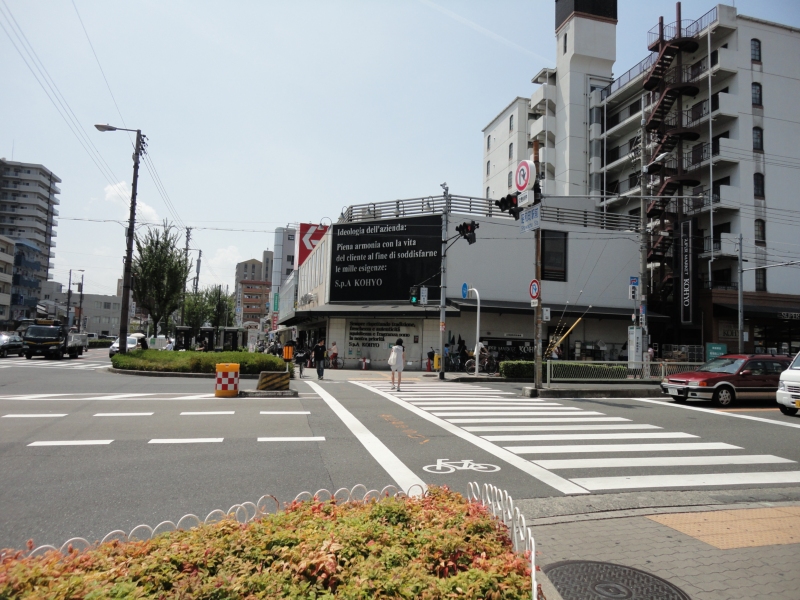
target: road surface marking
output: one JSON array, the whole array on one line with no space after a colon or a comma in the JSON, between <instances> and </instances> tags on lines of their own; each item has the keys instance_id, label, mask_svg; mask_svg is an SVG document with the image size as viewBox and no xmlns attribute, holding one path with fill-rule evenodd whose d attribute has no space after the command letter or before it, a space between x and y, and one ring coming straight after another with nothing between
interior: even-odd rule
<instances>
[{"instance_id":1,"label":"road surface marking","mask_svg":"<svg viewBox=\"0 0 800 600\"><path fill-rule=\"evenodd\" d=\"M630 419L619 417L589 417L571 416L567 418L490 418L446 419L451 423L458 424L465 423L544 423L605 422L629 422Z\"/></svg>"},{"instance_id":2,"label":"road surface marking","mask_svg":"<svg viewBox=\"0 0 800 600\"><path fill-rule=\"evenodd\" d=\"M800 483L800 471L780 471L775 472L716 473L706 474L658 475L650 475L623 477L609 477L579 478L572 480L592 491L622 489L710 486L751 485L780 484L785 483Z\"/></svg>"},{"instance_id":3,"label":"road surface marking","mask_svg":"<svg viewBox=\"0 0 800 600\"><path fill-rule=\"evenodd\" d=\"M707 450L741 450L741 447L725 443L665 443L663 444L608 444L584 445L527 446L505 447L508 451L518 454L548 454L571 453L635 452L668 451Z\"/></svg>"},{"instance_id":4,"label":"road surface marking","mask_svg":"<svg viewBox=\"0 0 800 600\"><path fill-rule=\"evenodd\" d=\"M181 412L179 416L201 416L224 415L231 415L235 414L235 411L203 411L199 412Z\"/></svg>"},{"instance_id":5,"label":"road surface marking","mask_svg":"<svg viewBox=\"0 0 800 600\"><path fill-rule=\"evenodd\" d=\"M356 437L359 441L373 457L386 471L402 490L408 492L413 485L421 486L423 493L427 488L426 484L390 450L387 446L370 431L334 397L319 385L313 382L306 382L310 387L315 390L331 409Z\"/></svg>"},{"instance_id":6,"label":"road surface marking","mask_svg":"<svg viewBox=\"0 0 800 600\"><path fill-rule=\"evenodd\" d=\"M683 409L699 411L704 413L756 421L770 424L795 428L800 428L800 424L790 423L782 421L751 416L718 411L713 409L707 409L693 406L689 406L682 404L677 404L673 402L640 398L632 398L632 400Z\"/></svg>"},{"instance_id":7,"label":"road surface marking","mask_svg":"<svg viewBox=\"0 0 800 600\"><path fill-rule=\"evenodd\" d=\"M568 416L575 413L576 416L593 415L604 415L605 413L590 411L572 412L562 411L544 411L540 412L528 411L515 411L511 412L499 411L488 412L484 413L480 412L437 412L431 413L436 416L447 417L475 417L484 416L488 417L515 416Z\"/></svg>"},{"instance_id":8,"label":"road surface marking","mask_svg":"<svg viewBox=\"0 0 800 600\"><path fill-rule=\"evenodd\" d=\"M283 442L306 441L325 441L325 437L321 436L316 436L314 437L261 437L257 438L257 442Z\"/></svg>"},{"instance_id":9,"label":"road surface marking","mask_svg":"<svg viewBox=\"0 0 800 600\"><path fill-rule=\"evenodd\" d=\"M2 416L2 418L38 418L55 417L55 418L68 416L65 414L46 414L43 413L39 414L7 414Z\"/></svg>"},{"instance_id":10,"label":"road surface marking","mask_svg":"<svg viewBox=\"0 0 800 600\"><path fill-rule=\"evenodd\" d=\"M46 398L51 397L56 397L72 395L78 395L73 393L67 394L38 394L30 395L8 396L4 396L3 399L23 400L34 399Z\"/></svg>"},{"instance_id":11,"label":"road surface marking","mask_svg":"<svg viewBox=\"0 0 800 600\"><path fill-rule=\"evenodd\" d=\"M171 439L152 439L147 443L152 444L178 444L201 443L221 443L224 438L175 438Z\"/></svg>"},{"instance_id":12,"label":"road surface marking","mask_svg":"<svg viewBox=\"0 0 800 600\"><path fill-rule=\"evenodd\" d=\"M130 394L114 394L101 396L81 398L81 400L114 400L126 398L141 398L149 396L155 396L155 393L132 393Z\"/></svg>"},{"instance_id":13,"label":"road surface marking","mask_svg":"<svg viewBox=\"0 0 800 600\"><path fill-rule=\"evenodd\" d=\"M215 394L195 394L197 395L180 396L171 399L178 400L183 400L204 399L208 399L215 398Z\"/></svg>"},{"instance_id":14,"label":"road surface marking","mask_svg":"<svg viewBox=\"0 0 800 600\"><path fill-rule=\"evenodd\" d=\"M465 431L459 427L426 411L388 393L359 382L350 382L354 384L372 391L422 418L427 420L454 435L467 441L550 486L566 494L581 494L590 493L586 489L545 469L471 433Z\"/></svg>"},{"instance_id":15,"label":"road surface marking","mask_svg":"<svg viewBox=\"0 0 800 600\"><path fill-rule=\"evenodd\" d=\"M447 411L460 410L483 411L516 411L520 410L541 412L546 411L584 412L582 409L576 407L552 406L548 407L534 406L462 406L464 407L453 406L455 407L435 405L436 406L426 406L420 407L432 411Z\"/></svg>"},{"instance_id":16,"label":"road surface marking","mask_svg":"<svg viewBox=\"0 0 800 600\"><path fill-rule=\"evenodd\" d=\"M151 416L155 413L151 412L128 413L122 412L118 412L116 413L97 413L92 416L97 417L126 417L147 416Z\"/></svg>"},{"instance_id":17,"label":"road surface marking","mask_svg":"<svg viewBox=\"0 0 800 600\"><path fill-rule=\"evenodd\" d=\"M445 408L452 407L461 407L465 408L480 407L495 407L512 408L529 407L536 408L544 406L564 406L559 403L552 403L538 402L540 403L503 400L495 402L479 401L472 401L460 402L447 400L435 402L431 401L410 401L409 403L417 406L429 408L432 407L441 407Z\"/></svg>"},{"instance_id":18,"label":"road surface marking","mask_svg":"<svg viewBox=\"0 0 800 600\"><path fill-rule=\"evenodd\" d=\"M310 411L260 411L260 415L311 415Z\"/></svg>"},{"instance_id":19,"label":"road surface marking","mask_svg":"<svg viewBox=\"0 0 800 600\"><path fill-rule=\"evenodd\" d=\"M681 432L658 432L654 433L620 433L556 434L512 435L494 435L482 436L485 440L500 442L531 441L552 441L585 440L608 440L639 439L643 440L652 439L698 438L699 436Z\"/></svg>"},{"instance_id":20,"label":"road surface marking","mask_svg":"<svg viewBox=\"0 0 800 600\"><path fill-rule=\"evenodd\" d=\"M69 441L38 441L28 444L28 446L71 446L94 445L106 445L111 444L114 440L71 440Z\"/></svg>"},{"instance_id":21,"label":"road surface marking","mask_svg":"<svg viewBox=\"0 0 800 600\"><path fill-rule=\"evenodd\" d=\"M775 464L795 463L796 461L770 455L733 455L731 456L703 456L673 457L658 457L636 458L632 457L616 458L545 460L535 460L536 464L548 469L588 469L599 468L656 467L715 465Z\"/></svg>"},{"instance_id":22,"label":"road surface marking","mask_svg":"<svg viewBox=\"0 0 800 600\"><path fill-rule=\"evenodd\" d=\"M661 429L661 427L647 424L619 424L615 425L575 425L517 426L469 426L462 428L467 431L474 432L505 431L525 432L540 431L547 431L608 430L631 429Z\"/></svg>"}]
</instances>

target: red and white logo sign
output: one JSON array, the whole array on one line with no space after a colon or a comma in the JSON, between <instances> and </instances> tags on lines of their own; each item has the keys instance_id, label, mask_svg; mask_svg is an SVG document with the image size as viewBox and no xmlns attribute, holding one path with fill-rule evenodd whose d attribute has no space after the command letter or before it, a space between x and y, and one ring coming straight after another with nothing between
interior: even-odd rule
<instances>
[{"instance_id":1,"label":"red and white logo sign","mask_svg":"<svg viewBox=\"0 0 800 600\"><path fill-rule=\"evenodd\" d=\"M531 281L529 291L531 299L535 300L539 298L540 294L540 284L538 280L535 279Z\"/></svg>"},{"instance_id":2,"label":"red and white logo sign","mask_svg":"<svg viewBox=\"0 0 800 600\"><path fill-rule=\"evenodd\" d=\"M515 186L517 191L522 192L531 188L533 183L533 173L535 173L535 166L533 162L525 160L526 161L520 161L515 172Z\"/></svg>"},{"instance_id":3,"label":"red and white logo sign","mask_svg":"<svg viewBox=\"0 0 800 600\"><path fill-rule=\"evenodd\" d=\"M296 268L303 264L311 252L321 240L328 228L327 226L321 226L317 224L301 223L299 226L298 247Z\"/></svg>"}]
</instances>

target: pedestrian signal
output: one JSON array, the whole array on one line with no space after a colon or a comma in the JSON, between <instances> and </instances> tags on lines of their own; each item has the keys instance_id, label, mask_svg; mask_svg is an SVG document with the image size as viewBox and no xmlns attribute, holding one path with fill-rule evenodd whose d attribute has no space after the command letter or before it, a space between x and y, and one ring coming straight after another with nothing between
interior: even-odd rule
<instances>
[{"instance_id":1,"label":"pedestrian signal","mask_svg":"<svg viewBox=\"0 0 800 600\"><path fill-rule=\"evenodd\" d=\"M416 306L420 304L419 286L412 286L410 289L410 304Z\"/></svg>"},{"instance_id":2,"label":"pedestrian signal","mask_svg":"<svg viewBox=\"0 0 800 600\"><path fill-rule=\"evenodd\" d=\"M475 231L480 225L474 221L468 222L470 223L465 222L457 226L456 229L460 236L466 239L470 245L476 242L476 238Z\"/></svg>"}]
</instances>

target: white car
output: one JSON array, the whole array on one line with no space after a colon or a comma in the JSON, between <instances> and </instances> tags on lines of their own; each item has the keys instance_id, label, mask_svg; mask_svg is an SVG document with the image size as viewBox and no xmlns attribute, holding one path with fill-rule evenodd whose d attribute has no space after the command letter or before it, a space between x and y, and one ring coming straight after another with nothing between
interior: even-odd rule
<instances>
[{"instance_id":1,"label":"white car","mask_svg":"<svg viewBox=\"0 0 800 600\"><path fill-rule=\"evenodd\" d=\"M109 356L110 358L119 352L119 338L117 338L112 344L109 348ZM127 337L127 350L130 351L136 349L137 345L138 339L134 337Z\"/></svg>"},{"instance_id":2,"label":"white car","mask_svg":"<svg viewBox=\"0 0 800 600\"><path fill-rule=\"evenodd\" d=\"M787 370L783 371L780 377L778 390L776 396L779 407L783 414L791 416L796 415L800 409L800 354L799 352Z\"/></svg>"}]
</instances>

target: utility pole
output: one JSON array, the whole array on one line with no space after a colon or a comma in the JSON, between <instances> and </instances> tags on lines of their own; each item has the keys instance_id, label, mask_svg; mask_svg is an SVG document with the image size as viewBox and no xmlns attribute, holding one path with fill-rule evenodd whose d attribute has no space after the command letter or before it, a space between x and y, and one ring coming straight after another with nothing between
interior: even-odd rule
<instances>
[{"instance_id":1,"label":"utility pole","mask_svg":"<svg viewBox=\"0 0 800 600\"><path fill-rule=\"evenodd\" d=\"M636 360L643 361L642 378L649 378L650 374L649 363L649 340L647 324L647 297L649 289L647 262L648 239L647 234L647 210L645 198L645 185L647 168L646 159L646 136L644 108L645 104L644 94L641 99L642 113L640 132L640 228L641 232L640 265L640 324L642 331L642 356ZM629 357L631 351L629 346Z\"/></svg>"},{"instance_id":2,"label":"utility pole","mask_svg":"<svg viewBox=\"0 0 800 600\"><path fill-rule=\"evenodd\" d=\"M738 291L737 293L738 297L738 351L740 354L744 352L744 342L743 329L744 325L743 310L743 236L740 232L738 243L738 281L737 285Z\"/></svg>"},{"instance_id":3,"label":"utility pole","mask_svg":"<svg viewBox=\"0 0 800 600\"><path fill-rule=\"evenodd\" d=\"M120 342L119 347L119 353L127 354L127 343L129 311L129 305L131 290L131 279L133 246L136 215L136 203L140 157L143 155L145 143L141 130L136 130L136 143L133 158L134 163L130 206L129 225L126 232L126 254L124 262L123 283L123 294L121 300L121 309L119 335Z\"/></svg>"},{"instance_id":4,"label":"utility pole","mask_svg":"<svg viewBox=\"0 0 800 600\"><path fill-rule=\"evenodd\" d=\"M83 292L84 280L84 273L82 273L81 281L79 289L80 294L79 307L80 312L79 331L83 331L85 328L83 325L84 320L84 316L82 310L82 306L84 294Z\"/></svg>"},{"instance_id":5,"label":"utility pole","mask_svg":"<svg viewBox=\"0 0 800 600\"><path fill-rule=\"evenodd\" d=\"M69 329L70 323L70 319L71 297L71 283L72 269L70 269L69 274L68 287L67 300L66 321L66 325Z\"/></svg>"},{"instance_id":6,"label":"utility pole","mask_svg":"<svg viewBox=\"0 0 800 600\"><path fill-rule=\"evenodd\" d=\"M200 270L202 254L202 250L199 251L198 259L196 269L196 276L194 280L194 284L193 288L196 295L198 291L198 287Z\"/></svg>"},{"instance_id":7,"label":"utility pole","mask_svg":"<svg viewBox=\"0 0 800 600\"><path fill-rule=\"evenodd\" d=\"M188 255L189 247L191 236L191 227L186 227L185 249L184 253L185 263L188 267ZM181 325L184 325L185 311L186 286L185 284L183 295L181 309Z\"/></svg>"},{"instance_id":8,"label":"utility pole","mask_svg":"<svg viewBox=\"0 0 800 600\"><path fill-rule=\"evenodd\" d=\"M440 184L443 189L444 206L442 214L442 239L441 262L440 301L440 348L439 352L440 358L439 380L445 380L445 369L444 352L446 321L445 315L446 311L446 256L448 229L448 216L450 208L450 198L449 189L446 183ZM478 341L476 338L476 348ZM480 357L476 357L476 362L479 358Z\"/></svg>"},{"instance_id":9,"label":"utility pole","mask_svg":"<svg viewBox=\"0 0 800 600\"><path fill-rule=\"evenodd\" d=\"M541 275L541 226L535 229L535 279L539 281L540 289L538 302L535 308L535 354L534 358L535 366L535 389L542 389L542 304L543 300L541 284L542 280ZM540 179L539 140L533 140L533 160L536 172L536 180ZM547 139L545 136L545 148ZM542 189L542 194L546 191Z\"/></svg>"}]
</instances>

